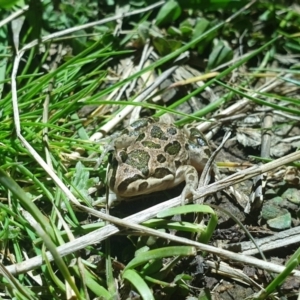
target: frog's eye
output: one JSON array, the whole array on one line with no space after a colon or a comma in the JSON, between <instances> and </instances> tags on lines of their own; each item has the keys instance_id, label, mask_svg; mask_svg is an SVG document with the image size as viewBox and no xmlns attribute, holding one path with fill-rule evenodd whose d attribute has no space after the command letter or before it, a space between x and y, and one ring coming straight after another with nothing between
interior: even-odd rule
<instances>
[{"instance_id":1,"label":"frog's eye","mask_svg":"<svg viewBox=\"0 0 300 300\"><path fill-rule=\"evenodd\" d=\"M207 144L205 140L204 140L202 136L201 137L197 137L197 144L201 146L206 146Z\"/></svg>"},{"instance_id":2,"label":"frog's eye","mask_svg":"<svg viewBox=\"0 0 300 300\"><path fill-rule=\"evenodd\" d=\"M189 139L192 141L196 144L202 146L206 146L207 144L207 143L203 135L199 130L195 128L191 128L190 131L190 135Z\"/></svg>"}]
</instances>

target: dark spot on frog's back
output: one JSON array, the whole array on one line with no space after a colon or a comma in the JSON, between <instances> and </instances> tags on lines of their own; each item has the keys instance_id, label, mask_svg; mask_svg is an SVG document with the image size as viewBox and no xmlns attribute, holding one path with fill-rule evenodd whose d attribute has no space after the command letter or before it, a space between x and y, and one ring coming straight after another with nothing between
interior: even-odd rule
<instances>
[{"instance_id":1,"label":"dark spot on frog's back","mask_svg":"<svg viewBox=\"0 0 300 300\"><path fill-rule=\"evenodd\" d=\"M128 134L129 137L138 137L139 135L139 131L133 130L134 131L130 131Z\"/></svg>"},{"instance_id":2,"label":"dark spot on frog's back","mask_svg":"<svg viewBox=\"0 0 300 300\"><path fill-rule=\"evenodd\" d=\"M181 161L175 161L175 165L176 169L178 168L182 165Z\"/></svg>"},{"instance_id":3,"label":"dark spot on frog's back","mask_svg":"<svg viewBox=\"0 0 300 300\"><path fill-rule=\"evenodd\" d=\"M128 156L125 162L123 163L125 163L134 168L135 168L140 171L143 175L147 177L149 174L149 169L148 164L150 159L150 155L145 151L138 149L136 150L134 150L128 153Z\"/></svg>"},{"instance_id":4,"label":"dark spot on frog's back","mask_svg":"<svg viewBox=\"0 0 300 300\"><path fill-rule=\"evenodd\" d=\"M151 136L151 137L156 138L160 140L168 140L168 138L165 134L163 130L158 126L157 125L153 125L150 132Z\"/></svg>"},{"instance_id":5,"label":"dark spot on frog's back","mask_svg":"<svg viewBox=\"0 0 300 300\"><path fill-rule=\"evenodd\" d=\"M160 155L157 155L157 161L160 163L164 163L166 161L166 157L162 154L158 154Z\"/></svg>"},{"instance_id":6,"label":"dark spot on frog's back","mask_svg":"<svg viewBox=\"0 0 300 300\"><path fill-rule=\"evenodd\" d=\"M180 152L181 148L181 146L179 142L177 141L173 141L175 142L170 143L165 146L164 151L171 155L176 155Z\"/></svg>"},{"instance_id":7,"label":"dark spot on frog's back","mask_svg":"<svg viewBox=\"0 0 300 300\"><path fill-rule=\"evenodd\" d=\"M136 130L140 130L139 129L147 126L148 124L148 120L143 118L144 119L140 119L135 121L131 124L130 123L130 127L131 127Z\"/></svg>"},{"instance_id":8,"label":"dark spot on frog's back","mask_svg":"<svg viewBox=\"0 0 300 300\"><path fill-rule=\"evenodd\" d=\"M177 129L173 127L171 127L167 129L167 132L172 135L178 134L177 133Z\"/></svg>"},{"instance_id":9,"label":"dark spot on frog's back","mask_svg":"<svg viewBox=\"0 0 300 300\"><path fill-rule=\"evenodd\" d=\"M136 174L136 175L132 176L134 177L128 178L118 185L117 189L118 193L122 194L127 191L128 185L131 183L136 181L140 179L143 179L142 176Z\"/></svg>"},{"instance_id":10,"label":"dark spot on frog's back","mask_svg":"<svg viewBox=\"0 0 300 300\"><path fill-rule=\"evenodd\" d=\"M121 133L121 135L128 135L129 133L129 131L126 127Z\"/></svg>"},{"instance_id":11,"label":"dark spot on frog's back","mask_svg":"<svg viewBox=\"0 0 300 300\"><path fill-rule=\"evenodd\" d=\"M142 141L145 137L145 133L141 133L141 135L140 133L136 140L136 143L138 141Z\"/></svg>"},{"instance_id":12,"label":"dark spot on frog's back","mask_svg":"<svg viewBox=\"0 0 300 300\"><path fill-rule=\"evenodd\" d=\"M149 184L146 182L144 182L140 184L138 188L138 191L141 192L145 191L148 187Z\"/></svg>"},{"instance_id":13,"label":"dark spot on frog's back","mask_svg":"<svg viewBox=\"0 0 300 300\"><path fill-rule=\"evenodd\" d=\"M170 174L172 174L170 170L166 168L156 168L154 173L153 176L153 177L158 178L163 178Z\"/></svg>"},{"instance_id":14,"label":"dark spot on frog's back","mask_svg":"<svg viewBox=\"0 0 300 300\"><path fill-rule=\"evenodd\" d=\"M161 147L161 145L153 142L151 141L143 141L142 144L144 147L151 149L160 149Z\"/></svg>"},{"instance_id":15,"label":"dark spot on frog's back","mask_svg":"<svg viewBox=\"0 0 300 300\"><path fill-rule=\"evenodd\" d=\"M155 119L153 118L142 118L137 120L131 124L130 123L130 127L134 129L135 130L140 130L142 128L146 127L150 124L155 122Z\"/></svg>"}]
</instances>

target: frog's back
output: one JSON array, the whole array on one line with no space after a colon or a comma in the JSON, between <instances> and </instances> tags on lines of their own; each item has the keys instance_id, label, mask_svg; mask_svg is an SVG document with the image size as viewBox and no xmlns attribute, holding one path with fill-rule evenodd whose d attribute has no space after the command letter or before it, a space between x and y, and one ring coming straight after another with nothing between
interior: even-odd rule
<instances>
[{"instance_id":1,"label":"frog's back","mask_svg":"<svg viewBox=\"0 0 300 300\"><path fill-rule=\"evenodd\" d=\"M174 181L176 170L183 165L189 164L188 142L185 133L181 130L172 125L163 123L157 122L152 118L141 119L133 123L124 130L119 138L115 142L115 149L111 165L110 180L110 188L117 194L124 197L128 197L140 194L145 194L161 190L165 188L169 188L169 184Z\"/></svg>"}]
</instances>

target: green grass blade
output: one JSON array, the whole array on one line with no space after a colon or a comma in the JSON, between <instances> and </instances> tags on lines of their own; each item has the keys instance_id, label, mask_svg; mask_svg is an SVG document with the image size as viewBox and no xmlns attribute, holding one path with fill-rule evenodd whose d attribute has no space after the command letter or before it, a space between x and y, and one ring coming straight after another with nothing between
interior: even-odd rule
<instances>
[{"instance_id":1,"label":"green grass blade","mask_svg":"<svg viewBox=\"0 0 300 300\"><path fill-rule=\"evenodd\" d=\"M168 247L156 249L141 253L128 263L125 269L126 270L135 268L141 265L149 262L149 260L158 259L165 258L163 257L182 256L186 256L195 255L196 251L194 247L186 246L181 246L175 247L171 246L173 247Z\"/></svg>"},{"instance_id":2,"label":"green grass blade","mask_svg":"<svg viewBox=\"0 0 300 300\"><path fill-rule=\"evenodd\" d=\"M149 288L147 284L144 280L136 271L129 269L128 269L123 272L122 277L128 281L134 286L141 296L143 300L152 300L156 299L153 297L152 291Z\"/></svg>"}]
</instances>

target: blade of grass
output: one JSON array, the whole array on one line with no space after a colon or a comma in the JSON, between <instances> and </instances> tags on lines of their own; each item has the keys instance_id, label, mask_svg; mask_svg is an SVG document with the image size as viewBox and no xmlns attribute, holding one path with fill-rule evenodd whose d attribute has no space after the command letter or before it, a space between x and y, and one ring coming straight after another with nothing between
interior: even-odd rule
<instances>
[{"instance_id":1,"label":"blade of grass","mask_svg":"<svg viewBox=\"0 0 300 300\"><path fill-rule=\"evenodd\" d=\"M144 300L153 300L156 298L154 298L152 293L146 282L144 280L136 271L129 269L128 269L123 272L122 277L132 284L136 289Z\"/></svg>"},{"instance_id":2,"label":"blade of grass","mask_svg":"<svg viewBox=\"0 0 300 300\"><path fill-rule=\"evenodd\" d=\"M100 299L112 299L112 295L101 285L100 286L99 282L104 284L104 280L103 282L102 278L96 277L94 273L93 275L86 267L84 270L85 271L84 275L86 280L86 284L88 287L96 296L100 297ZM78 267L74 265L72 268L78 277L80 276L79 273Z\"/></svg>"},{"instance_id":3,"label":"blade of grass","mask_svg":"<svg viewBox=\"0 0 300 300\"><path fill-rule=\"evenodd\" d=\"M159 259L172 256L184 256L195 255L196 251L194 247L188 246L183 246L175 247L170 247L161 248L153 250L152 250L145 252L142 253L129 262L125 268L125 270L134 268L142 264L149 262L149 260L155 259Z\"/></svg>"},{"instance_id":4,"label":"blade of grass","mask_svg":"<svg viewBox=\"0 0 300 300\"><path fill-rule=\"evenodd\" d=\"M16 279L10 274L2 263L0 263L0 274L8 281L9 285L9 289L11 289L12 290L14 294L19 294L20 299L29 300L33 300L38 299L33 292L29 289L21 285L17 279Z\"/></svg>"},{"instance_id":5,"label":"blade of grass","mask_svg":"<svg viewBox=\"0 0 300 300\"><path fill-rule=\"evenodd\" d=\"M231 87L219 81L216 81L217 83L225 88L230 90L237 94L241 95L241 96L249 99L254 102L263 106L267 106L280 111L280 110L283 111L289 112L298 115L300 115L300 110L293 109L288 107L283 107L285 106L280 105L256 98L249 95Z\"/></svg>"},{"instance_id":6,"label":"blade of grass","mask_svg":"<svg viewBox=\"0 0 300 300\"><path fill-rule=\"evenodd\" d=\"M200 237L198 241L205 244L209 241L217 225L218 221L218 220L217 216L215 212L210 206L206 205L192 204L193 205L188 205L177 207L171 208L163 211L157 214L158 219L159 218L163 218L181 214L194 213L203 213L211 215L206 228L207 229L202 228Z\"/></svg>"},{"instance_id":7,"label":"blade of grass","mask_svg":"<svg viewBox=\"0 0 300 300\"><path fill-rule=\"evenodd\" d=\"M53 256L56 263L58 267L76 294L79 300L81 299L80 294L71 278L69 271L62 258L58 253L56 249L56 245L51 241L55 239L55 234L52 228L47 220L41 213L35 204L31 202L31 201L24 192L15 182L15 181L8 177L0 167L0 182L6 189L10 190L15 197L20 200L21 204L33 217L35 221L34 227L32 223L31 226L36 230L38 235L42 238L45 244ZM28 218L32 218L29 215Z\"/></svg>"},{"instance_id":8,"label":"blade of grass","mask_svg":"<svg viewBox=\"0 0 300 300\"><path fill-rule=\"evenodd\" d=\"M242 65L250 59L254 57L260 53L278 40L281 36L277 36L261 47L254 51L249 55L217 75L214 79L210 80L203 85L180 100L169 106L169 108L173 109L188 100L192 97L205 90L205 88L215 83L220 79L227 75L237 68ZM209 112L218 108L222 104L227 100L222 98L208 105L203 109L198 111L190 116L195 116L200 117L204 116ZM182 125L188 121L190 117L182 119L175 124ZM162 115L162 112L159 112L154 115L158 116Z\"/></svg>"}]
</instances>

